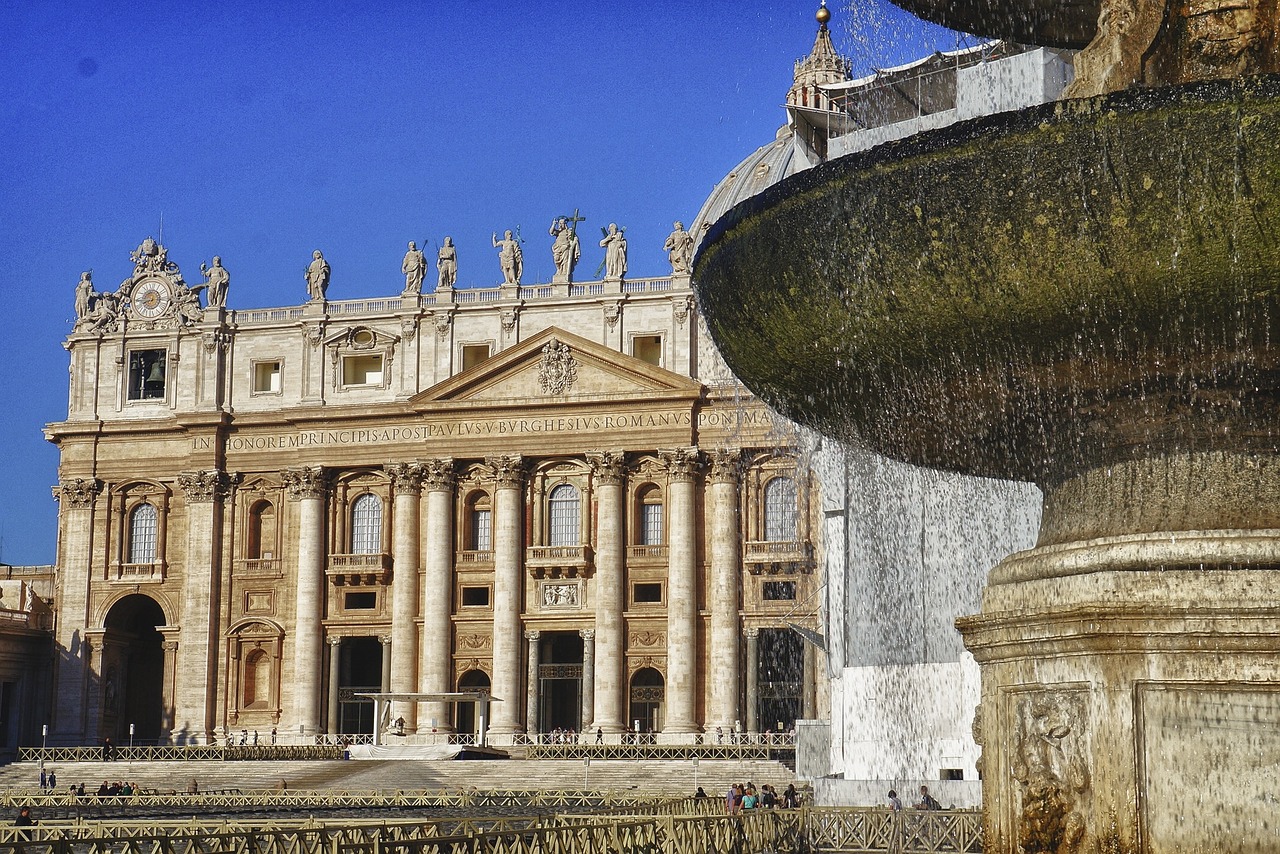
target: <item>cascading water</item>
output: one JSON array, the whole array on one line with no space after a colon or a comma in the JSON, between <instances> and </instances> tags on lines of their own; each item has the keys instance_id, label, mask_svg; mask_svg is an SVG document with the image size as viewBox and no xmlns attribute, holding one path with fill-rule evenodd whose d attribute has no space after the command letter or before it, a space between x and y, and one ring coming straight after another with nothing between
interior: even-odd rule
<instances>
[{"instance_id":1,"label":"cascading water","mask_svg":"<svg viewBox=\"0 0 1280 854\"><path fill-rule=\"evenodd\" d=\"M1280 290L1280 78L1280 36L1272 7L1246 2L1171 5L1121 0L1092 5L1042 0L905 1L927 17L972 31L1082 49L1070 93L1080 99L964 123L837 159L789 179L740 205L711 229L695 262L696 287L710 330L733 372L784 414L844 441L908 463L966 474L1034 482L1045 493L1036 547L1006 557L991 571L977 615L959 621L966 645L981 666L982 702L974 730L982 746L986 851L1269 851L1280 846L1274 816L1275 767L1280 764L1280 454L1280 353L1271 346ZM939 503L931 515L882 512L850 495L847 518L876 526L886 547L866 554L842 641L845 659L892 667L899 649L928 662L930 553L943 554L956 530L1018 526ZM899 744L915 738L904 709L867 709L887 717ZM906 478L891 484L910 507L930 507ZM904 691L904 701L939 687L924 677Z\"/></svg>"}]
</instances>

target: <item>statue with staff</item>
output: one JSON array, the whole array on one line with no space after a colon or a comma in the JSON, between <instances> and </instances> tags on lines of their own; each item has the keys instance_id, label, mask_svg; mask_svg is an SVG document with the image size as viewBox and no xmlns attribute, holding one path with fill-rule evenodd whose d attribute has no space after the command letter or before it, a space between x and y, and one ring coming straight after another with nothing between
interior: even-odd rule
<instances>
[{"instance_id":1,"label":"statue with staff","mask_svg":"<svg viewBox=\"0 0 1280 854\"><path fill-rule=\"evenodd\" d=\"M567 283L572 281L573 270L581 254L579 238L576 233L576 224L584 220L576 208L572 217L561 216L552 223L548 233L554 238L552 252L556 270L552 283Z\"/></svg>"}]
</instances>

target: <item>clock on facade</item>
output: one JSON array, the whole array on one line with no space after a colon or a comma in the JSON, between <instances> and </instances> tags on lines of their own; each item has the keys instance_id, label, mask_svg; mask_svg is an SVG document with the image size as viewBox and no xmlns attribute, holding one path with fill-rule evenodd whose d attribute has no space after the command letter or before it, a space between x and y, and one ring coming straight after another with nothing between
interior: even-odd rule
<instances>
[{"instance_id":1,"label":"clock on facade","mask_svg":"<svg viewBox=\"0 0 1280 854\"><path fill-rule=\"evenodd\" d=\"M135 287L130 298L132 307L135 314L144 319L153 319L163 314L170 304L171 298L169 288L164 283L154 280L149 280L141 283Z\"/></svg>"}]
</instances>

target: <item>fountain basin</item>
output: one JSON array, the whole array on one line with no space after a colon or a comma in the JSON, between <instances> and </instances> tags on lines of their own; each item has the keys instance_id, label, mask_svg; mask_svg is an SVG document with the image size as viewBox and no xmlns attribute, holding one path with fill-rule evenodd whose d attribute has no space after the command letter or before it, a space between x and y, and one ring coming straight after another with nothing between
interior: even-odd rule
<instances>
[{"instance_id":1,"label":"fountain basin","mask_svg":"<svg viewBox=\"0 0 1280 854\"><path fill-rule=\"evenodd\" d=\"M1222 500L1222 491L1280 497L1274 425L1280 421L1280 158L1280 76L1267 76L1128 92L987 117L847 156L794 176L735 208L713 227L695 262L696 289L713 337L737 377L792 419L915 465L1038 483L1047 493L1042 544L1159 530L1280 527L1280 510ZM1100 518L1096 495L1117 489L1110 473L1119 466L1142 471L1125 489L1138 489L1146 518ZM1225 486L1205 496L1207 482Z\"/></svg>"}]
</instances>

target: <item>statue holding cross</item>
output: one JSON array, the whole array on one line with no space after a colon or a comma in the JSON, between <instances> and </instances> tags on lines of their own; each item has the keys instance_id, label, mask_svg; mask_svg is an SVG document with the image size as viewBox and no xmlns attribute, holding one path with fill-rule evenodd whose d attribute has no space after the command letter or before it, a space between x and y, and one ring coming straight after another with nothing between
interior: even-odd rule
<instances>
[{"instance_id":1,"label":"statue holding cross","mask_svg":"<svg viewBox=\"0 0 1280 854\"><path fill-rule=\"evenodd\" d=\"M580 242L576 233L576 224L584 220L576 208L572 217L562 216L555 220L549 230L549 234L554 238L552 250L556 271L552 283L567 283L572 281L573 269L580 257Z\"/></svg>"}]
</instances>

